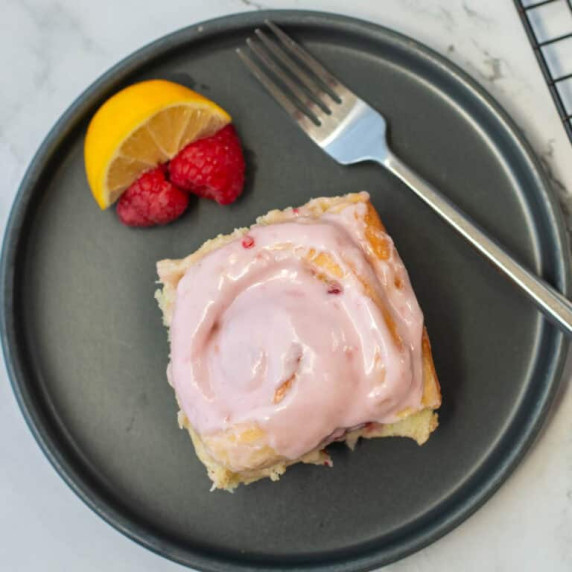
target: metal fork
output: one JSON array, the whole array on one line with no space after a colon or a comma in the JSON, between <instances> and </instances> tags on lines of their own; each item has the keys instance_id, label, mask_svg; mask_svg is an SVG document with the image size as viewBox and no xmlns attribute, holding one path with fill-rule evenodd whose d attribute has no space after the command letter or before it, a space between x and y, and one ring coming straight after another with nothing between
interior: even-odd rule
<instances>
[{"instance_id":1,"label":"metal fork","mask_svg":"<svg viewBox=\"0 0 572 572\"><path fill-rule=\"evenodd\" d=\"M307 135L337 162L345 165L366 161L374 161L385 167L406 184L409 188L530 297L545 315L566 333L572 336L572 303L541 279L523 267L473 223L461 210L444 197L429 183L407 166L390 151L386 138L386 122L384 117L339 81L312 56L273 22L266 20L270 33L257 28L254 32L257 39L246 39L249 55L240 49L236 50L244 64Z\"/></svg>"}]
</instances>

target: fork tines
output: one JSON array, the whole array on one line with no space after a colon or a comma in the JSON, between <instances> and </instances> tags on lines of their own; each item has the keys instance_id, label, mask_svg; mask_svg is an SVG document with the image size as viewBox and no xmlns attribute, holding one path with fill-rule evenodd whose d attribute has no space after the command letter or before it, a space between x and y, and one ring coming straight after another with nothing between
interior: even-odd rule
<instances>
[{"instance_id":1,"label":"fork tines","mask_svg":"<svg viewBox=\"0 0 572 572\"><path fill-rule=\"evenodd\" d=\"M342 102L343 85L313 57L273 22L266 20L270 35L258 27L255 31L256 39L249 38L245 41L250 51L248 55L241 49L236 50L241 59L251 72L263 85L279 104L298 122L306 120L302 113L316 125L321 125L325 118L331 114L334 106Z\"/></svg>"}]
</instances>

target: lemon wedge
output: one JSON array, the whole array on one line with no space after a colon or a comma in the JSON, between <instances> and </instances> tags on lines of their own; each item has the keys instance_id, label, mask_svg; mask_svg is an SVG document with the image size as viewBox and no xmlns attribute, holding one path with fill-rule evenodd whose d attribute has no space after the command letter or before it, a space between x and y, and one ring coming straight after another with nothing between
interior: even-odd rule
<instances>
[{"instance_id":1,"label":"lemon wedge","mask_svg":"<svg viewBox=\"0 0 572 572\"><path fill-rule=\"evenodd\" d=\"M132 85L115 94L100 107L90 122L85 139L84 150L85 165L88 182L94 197L101 209L105 209L114 203L128 186L144 172L172 158L186 145L198 139L212 135L231 121L230 115L215 103L187 87L165 80L149 80Z\"/></svg>"}]
</instances>

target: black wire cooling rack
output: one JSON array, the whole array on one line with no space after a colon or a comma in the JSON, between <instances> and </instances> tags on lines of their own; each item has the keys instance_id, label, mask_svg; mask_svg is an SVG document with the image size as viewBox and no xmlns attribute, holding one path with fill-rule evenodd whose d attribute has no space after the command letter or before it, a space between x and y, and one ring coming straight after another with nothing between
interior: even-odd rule
<instances>
[{"instance_id":1,"label":"black wire cooling rack","mask_svg":"<svg viewBox=\"0 0 572 572\"><path fill-rule=\"evenodd\" d=\"M572 42L572 29L568 32L552 37L540 38L538 31L531 21L534 12L550 4L554 5L559 4L565 12L567 7L572 13L572 0L544 0L538 1L514 0L523 25L555 104L558 112L571 143L572 143L572 109L568 107L559 88L567 81L572 81L572 73L556 74L548 61L546 49L554 49L559 43ZM572 61L570 67L572 70Z\"/></svg>"}]
</instances>

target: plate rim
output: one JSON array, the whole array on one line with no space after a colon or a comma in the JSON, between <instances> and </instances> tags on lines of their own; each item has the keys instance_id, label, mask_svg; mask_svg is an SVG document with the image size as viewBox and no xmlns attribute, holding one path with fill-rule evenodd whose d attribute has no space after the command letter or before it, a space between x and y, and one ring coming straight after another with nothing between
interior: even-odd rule
<instances>
[{"instance_id":1,"label":"plate rim","mask_svg":"<svg viewBox=\"0 0 572 572\"><path fill-rule=\"evenodd\" d=\"M51 162L54 153L77 127L94 103L113 91L109 85L121 81L150 62L188 44L225 33L234 26L255 26L268 17L286 25L307 24L325 28L347 26L369 34L381 34L389 41L437 66L471 92L487 110L495 116L527 162L539 197L546 209L546 216L553 232L554 268L559 290L569 296L571 284L571 267L567 235L560 205L539 160L521 130L498 102L474 79L448 59L414 39L378 24L335 13L304 10L260 10L226 15L194 24L174 31L149 43L126 56L91 83L64 112L49 131L31 161L19 186L6 224L0 262L0 335L8 377L25 421L44 454L63 480L84 503L109 524L132 540L158 554L181 564L207 570L348 570L364 570L391 563L421 549L454 529L483 505L509 477L534 442L546 420L549 410L562 382L561 375L569 344L564 335L555 331L545 387L529 421L521 425L516 446L488 472L489 477L439 520L420 533L412 533L395 546L382 547L336 563L331 561L301 566L247 564L232 562L217 554L185 548L143 525L109 504L79 473L69 455L48 430L26 380L24 361L18 350L18 331L12 316L14 312L14 283L17 254L25 238L22 233L30 201L34 195L38 177ZM547 323L541 325L541 336L546 335Z\"/></svg>"}]
</instances>

